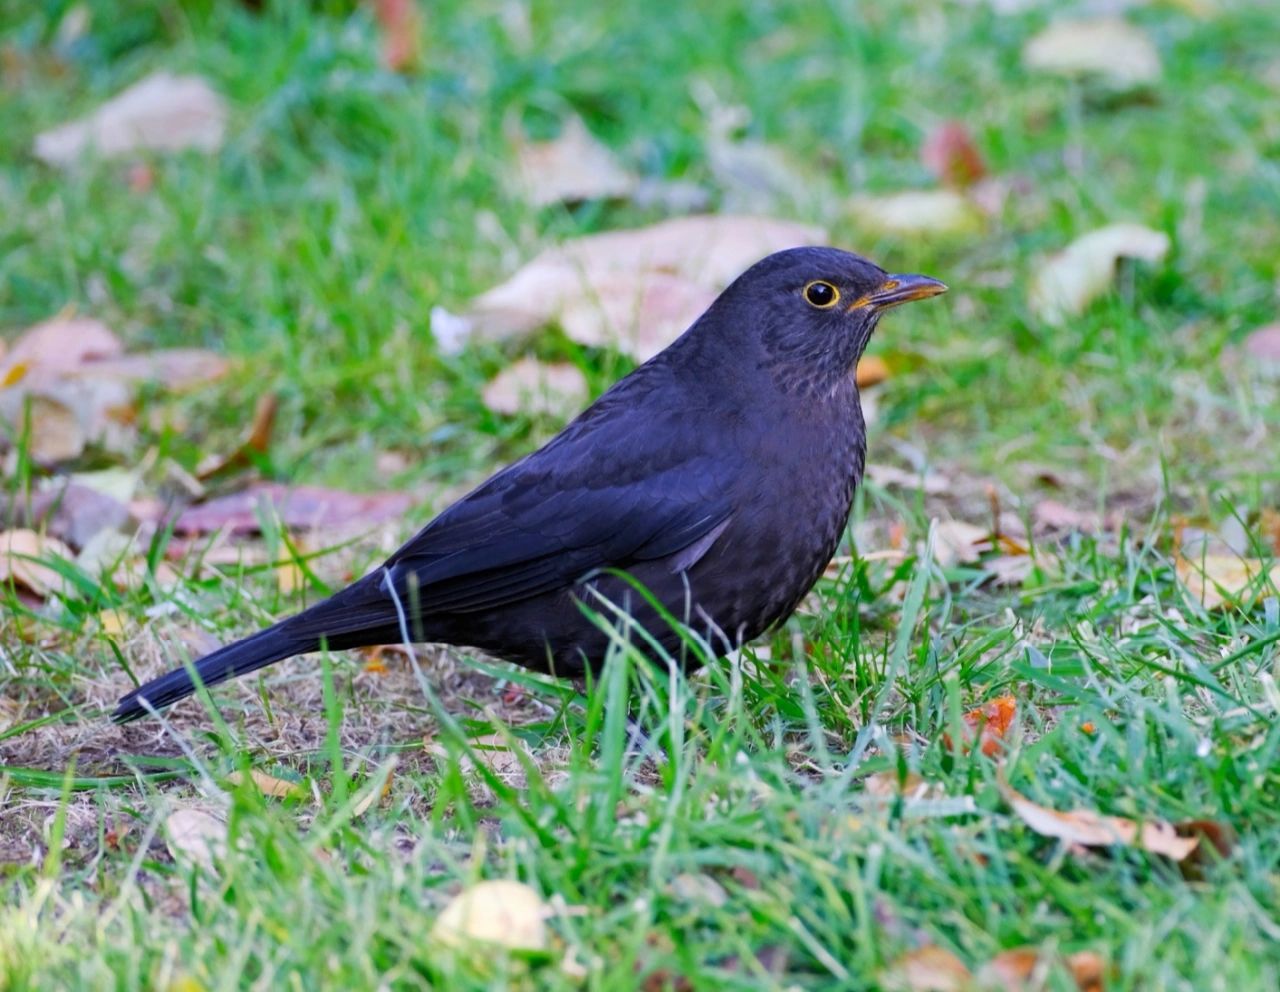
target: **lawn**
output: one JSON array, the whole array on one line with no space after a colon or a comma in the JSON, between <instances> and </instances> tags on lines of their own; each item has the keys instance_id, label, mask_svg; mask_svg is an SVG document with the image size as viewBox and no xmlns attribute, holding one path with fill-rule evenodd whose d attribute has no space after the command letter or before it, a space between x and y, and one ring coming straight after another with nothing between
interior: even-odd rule
<instances>
[{"instance_id":1,"label":"lawn","mask_svg":"<svg viewBox=\"0 0 1280 992\"><path fill-rule=\"evenodd\" d=\"M74 591L40 596L10 578L0 596L0 989L132 988L999 989L1274 989L1280 986L1280 615L1280 359L1254 333L1280 316L1280 8L1265 0L1082 4L1000 0L653 5L487 1L421 6L408 65L390 69L374 4L98 1L8 5L0 13L0 330L8 342L69 307L110 327L130 351L199 347L229 360L227 374L183 392L146 386L131 409L127 440L50 464L32 456L31 418L3 421L4 487L10 511L49 477L114 470L142 503L242 491L252 480L408 495L409 511L374 525L292 532L264 513L259 534L183 541L157 531L126 582L81 569ZM577 342L561 330L440 347L440 310L456 314L549 245L680 214L680 195L708 212L761 214L824 228L831 243L949 283L950 294L888 317L870 347L888 374L873 390L867 478L839 556L796 616L773 635L684 677L621 645L593 685L556 682L459 649L346 653L292 660L126 728L104 715L132 684L294 610L361 574L452 499L556 432L562 414L491 410L485 384L523 355L577 367L593 396L633 366L626 354ZM155 70L203 76L230 108L222 147L49 165L31 153L38 134L77 118ZM541 207L511 179L519 141L554 137L573 114L656 194ZM1159 75L1134 85L1028 67L1023 50L1055 17L1091 15L1114 8L1159 54ZM960 121L988 172L965 224L904 233L873 222L870 196L942 188L920 149L944 121ZM1126 260L1077 314L1050 320L1030 290L1049 259L1087 232L1124 221L1167 235L1170 248L1151 261ZM486 879L523 882L539 899L535 932L513 949L448 941L439 924L451 900ZM270 441L193 488L202 460L237 450L264 394L277 402ZM1223 579L1243 558L1255 579ZM1202 596L1204 569L1226 587Z\"/></svg>"}]
</instances>

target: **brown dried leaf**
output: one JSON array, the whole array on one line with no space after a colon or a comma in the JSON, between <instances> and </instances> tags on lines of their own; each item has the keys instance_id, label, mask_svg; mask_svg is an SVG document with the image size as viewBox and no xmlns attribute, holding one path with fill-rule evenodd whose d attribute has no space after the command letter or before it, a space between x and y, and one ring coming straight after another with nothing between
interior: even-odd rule
<instances>
[{"instance_id":1,"label":"brown dried leaf","mask_svg":"<svg viewBox=\"0 0 1280 992\"><path fill-rule=\"evenodd\" d=\"M127 154L139 149L174 151L190 148L213 152L222 144L227 114L225 102L202 78L195 76L175 76L165 72L157 72L121 92L86 117L38 135L34 147L35 155L52 165L69 166L91 151L108 158Z\"/></svg>"},{"instance_id":2,"label":"brown dried leaf","mask_svg":"<svg viewBox=\"0 0 1280 992\"><path fill-rule=\"evenodd\" d=\"M251 423L244 438L234 451L225 455L210 455L201 461L194 473L198 480L203 481L229 470L249 463L251 454L265 455L269 449L278 407L278 396L274 393L265 393L258 398Z\"/></svg>"},{"instance_id":3,"label":"brown dried leaf","mask_svg":"<svg viewBox=\"0 0 1280 992\"><path fill-rule=\"evenodd\" d=\"M480 882L462 891L442 911L431 931L432 940L446 946L458 948L479 944L525 953L544 953L550 945L545 920L550 913L538 893L526 884L509 880L491 880Z\"/></svg>"},{"instance_id":4,"label":"brown dried leaf","mask_svg":"<svg viewBox=\"0 0 1280 992\"><path fill-rule=\"evenodd\" d=\"M928 944L904 955L895 962L883 977L885 988L905 992L963 992L973 987L974 977L965 964L952 952L936 945Z\"/></svg>"},{"instance_id":5,"label":"brown dried leaf","mask_svg":"<svg viewBox=\"0 0 1280 992\"><path fill-rule=\"evenodd\" d=\"M1261 595L1273 594L1275 589L1280 589L1280 562L1265 562L1259 559L1242 557L1227 553L1207 553L1191 559L1180 555L1175 562L1175 573L1192 597L1209 610L1224 609L1230 606L1250 607Z\"/></svg>"},{"instance_id":6,"label":"brown dried leaf","mask_svg":"<svg viewBox=\"0 0 1280 992\"><path fill-rule=\"evenodd\" d=\"M629 196L636 187L638 179L620 164L613 152L592 135L580 117L573 115L563 122L560 134L553 140L536 142L517 140L517 182L530 203L538 207L564 202L575 203L588 200L622 198Z\"/></svg>"},{"instance_id":7,"label":"brown dried leaf","mask_svg":"<svg viewBox=\"0 0 1280 992\"><path fill-rule=\"evenodd\" d=\"M1061 840L1069 844L1087 847L1133 846L1181 862L1199 846L1199 837L1181 837L1172 825L1163 821L1148 821L1141 824L1126 818L1111 816L1085 809L1061 812L1034 803L1002 781L998 784L1002 794L1017 816L1036 833Z\"/></svg>"},{"instance_id":8,"label":"brown dried leaf","mask_svg":"<svg viewBox=\"0 0 1280 992\"><path fill-rule=\"evenodd\" d=\"M1132 223L1118 223L1094 230L1074 240L1062 251L1046 260L1033 277L1029 297L1030 306L1039 318L1050 323L1059 323L1067 317L1079 314L1095 299L1111 286L1119 259L1132 258L1155 264L1161 261L1169 251L1172 242L1166 233Z\"/></svg>"},{"instance_id":9,"label":"brown dried leaf","mask_svg":"<svg viewBox=\"0 0 1280 992\"><path fill-rule=\"evenodd\" d=\"M1104 16L1091 18L1056 20L1031 39L1022 50L1023 64L1029 69L1067 76L1094 76L1120 90L1158 82L1161 74L1160 58L1154 44L1142 29L1118 17Z\"/></svg>"},{"instance_id":10,"label":"brown dried leaf","mask_svg":"<svg viewBox=\"0 0 1280 992\"><path fill-rule=\"evenodd\" d=\"M291 487L278 483L257 483L238 493L214 499L183 511L175 524L174 532L182 536L224 530L236 535L257 532L260 508L277 515L286 529L299 530L318 528L369 528L400 516L413 504L408 494L388 492L363 494L306 486Z\"/></svg>"},{"instance_id":11,"label":"brown dried leaf","mask_svg":"<svg viewBox=\"0 0 1280 992\"><path fill-rule=\"evenodd\" d=\"M41 560L57 558L71 563L75 557L70 548L55 538L42 535L30 529L16 529L0 532L0 583L17 583L38 596L47 597L52 593L64 591L66 582L60 572Z\"/></svg>"},{"instance_id":12,"label":"brown dried leaf","mask_svg":"<svg viewBox=\"0 0 1280 992\"><path fill-rule=\"evenodd\" d=\"M923 163L940 181L949 186L963 188L969 187L985 176L987 171L984 161L967 127L959 121L946 121L936 127L928 134L921 148L921 158Z\"/></svg>"},{"instance_id":13,"label":"brown dried leaf","mask_svg":"<svg viewBox=\"0 0 1280 992\"><path fill-rule=\"evenodd\" d=\"M589 391L585 376L577 366L567 363L548 364L526 356L504 370L486 385L482 394L484 405L494 412L505 415L548 416L566 417L580 409L586 401Z\"/></svg>"}]
</instances>

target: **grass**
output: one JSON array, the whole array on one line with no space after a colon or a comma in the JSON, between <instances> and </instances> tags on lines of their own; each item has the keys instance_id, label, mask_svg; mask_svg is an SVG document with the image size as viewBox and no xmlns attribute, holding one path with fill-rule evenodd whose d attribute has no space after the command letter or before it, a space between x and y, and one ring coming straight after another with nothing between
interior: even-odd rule
<instances>
[{"instance_id":1,"label":"grass","mask_svg":"<svg viewBox=\"0 0 1280 992\"><path fill-rule=\"evenodd\" d=\"M898 269L932 273L954 286L945 304L896 312L872 345L896 370L881 392L869 461L931 466L953 481L940 496L864 486L851 531L858 555L826 578L799 618L739 659L678 679L621 649L589 692L449 651L362 665L348 657L290 662L215 694L221 719L190 703L156 723L110 729L98 713L130 680L293 609L315 589L283 594L270 567L226 568L118 591L89 579L79 602L36 608L8 593L0 634L0 988L885 988L899 956L936 942L976 969L1006 947L1101 953L1110 989L1265 989L1280 986L1280 725L1276 721L1280 595L1268 588L1255 607L1205 613L1173 576L1174 530L1240 519L1256 540L1260 512L1280 505L1274 430L1280 414L1276 377L1237 351L1248 330L1276 317L1277 14L1266 4L1224 2L1204 20L1171 3L1131 10L1161 51L1164 79L1140 99L1118 100L1087 85L1025 73L1018 52L1056 6L1005 15L969 3L688 5L658 17L640 5L437 5L427 15L421 73L401 78L380 68L368 11L343 4L288 5L259 16L236 5L90 2L90 30L68 47L56 35L65 4L0 13L0 327L19 329L71 304L108 322L134 347L203 344L232 356L236 371L215 389L147 403L143 443L185 467L234 444L262 390L278 392L282 411L264 474L306 483L414 490L424 505L404 526L309 561L319 583L340 584L465 486L549 435L555 423L496 417L479 402L480 387L520 349L489 343L452 358L435 352L426 317L435 304L457 310L551 240L658 218L631 204L536 212L508 190L508 127L544 130L570 108L645 175L715 185L693 81L751 110L750 135L787 148L807 176L802 194L781 210ZM232 103L230 140L220 153L154 159L154 188L134 194L113 162L57 173L31 160L30 140L156 68L204 73ZM851 194L929 185L916 150L932 123L965 120L997 175L1020 176L1001 216L978 237L899 240L869 236L847 206ZM1099 224L1125 218L1168 231L1176 247L1165 264L1124 269L1115 292L1063 327L1041 325L1024 303L1036 260ZM998 775L1040 804L1134 817L1224 822L1239 836L1229 856L1188 869L1131 848L1077 851L1029 831L1001 798ZM938 561L926 552L933 517L989 521L989 486L1013 519L1046 497L1124 517L1100 537L1031 533L1039 566L1024 583L993 585L988 564ZM447 955L428 936L443 906L462 885L487 877L524 880L554 907L547 955ZM231 841L211 872L171 858L162 840L169 811L198 805L227 817ZM1007 693L1019 703L1001 762L959 746L966 710ZM579 363L598 392L627 367L548 335L531 348ZM303 798L272 799L225 776L251 767L303 784ZM884 799L865 786L875 772L920 775L929 791ZM473 753L479 735L519 745L514 762ZM379 454L402 453L406 468L380 473ZM265 560L289 560L289 546L268 540ZM1059 969L1045 987L1074 987Z\"/></svg>"}]
</instances>

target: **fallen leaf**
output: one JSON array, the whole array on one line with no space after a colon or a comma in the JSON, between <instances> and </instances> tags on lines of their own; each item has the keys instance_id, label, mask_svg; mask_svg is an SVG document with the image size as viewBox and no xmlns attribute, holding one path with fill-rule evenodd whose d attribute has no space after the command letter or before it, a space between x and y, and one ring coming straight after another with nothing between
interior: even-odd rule
<instances>
[{"instance_id":1,"label":"fallen leaf","mask_svg":"<svg viewBox=\"0 0 1280 992\"><path fill-rule=\"evenodd\" d=\"M1002 990L1006 992L1028 992L1053 987L1049 981L1051 968L1057 963L1069 972L1080 992L1102 992L1105 964L1103 958L1095 952L1085 951L1070 954L1060 961L1051 955L1047 956L1034 947L1021 947L1000 952L979 970L978 979L981 988Z\"/></svg>"},{"instance_id":2,"label":"fallen leaf","mask_svg":"<svg viewBox=\"0 0 1280 992\"><path fill-rule=\"evenodd\" d=\"M493 412L506 415L553 416L564 418L582 408L589 394L588 385L584 374L577 366L567 363L546 364L530 356L514 363L500 373L486 385L482 393L483 403Z\"/></svg>"},{"instance_id":3,"label":"fallen leaf","mask_svg":"<svg viewBox=\"0 0 1280 992\"><path fill-rule=\"evenodd\" d=\"M1275 590L1280 589L1280 562L1265 562L1260 559L1243 557L1227 553L1209 553L1190 558L1180 555L1175 559L1175 573L1193 598L1207 610L1224 609L1229 606L1250 607L1260 596L1275 595Z\"/></svg>"},{"instance_id":4,"label":"fallen leaf","mask_svg":"<svg viewBox=\"0 0 1280 992\"><path fill-rule=\"evenodd\" d=\"M879 384L887 379L890 375L888 364L878 356L864 356L858 363L856 370L856 385L861 388L868 388Z\"/></svg>"},{"instance_id":5,"label":"fallen leaf","mask_svg":"<svg viewBox=\"0 0 1280 992\"><path fill-rule=\"evenodd\" d=\"M1046 531L1078 531L1086 533L1096 533L1102 530L1102 522L1099 516L1094 512L1078 510L1052 499L1044 499L1035 504L1032 511L1033 520L1038 529Z\"/></svg>"},{"instance_id":6,"label":"fallen leaf","mask_svg":"<svg viewBox=\"0 0 1280 992\"><path fill-rule=\"evenodd\" d=\"M45 562L50 559L60 559L68 564L76 558L71 549L55 538L39 534L33 530L21 528L0 532L0 584L17 583L38 596L47 597L52 593L65 591L66 581L58 570Z\"/></svg>"},{"instance_id":7,"label":"fallen leaf","mask_svg":"<svg viewBox=\"0 0 1280 992\"><path fill-rule=\"evenodd\" d=\"M1080 992L1103 992L1105 978L1107 967L1105 959L1097 952L1089 951L1080 951L1067 956L1066 965Z\"/></svg>"},{"instance_id":8,"label":"fallen leaf","mask_svg":"<svg viewBox=\"0 0 1280 992\"><path fill-rule=\"evenodd\" d=\"M1029 41L1023 49L1022 62L1029 69L1065 76L1093 76L1116 88L1125 89L1157 82L1161 74L1160 58L1155 46L1142 29L1118 17L1104 16L1091 18L1056 20Z\"/></svg>"},{"instance_id":9,"label":"fallen leaf","mask_svg":"<svg viewBox=\"0 0 1280 992\"><path fill-rule=\"evenodd\" d=\"M73 460L83 453L88 443L88 437L79 412L55 396L34 394L25 389L0 391L0 416L11 424L15 432L23 432L14 438L14 444L25 442L27 454L39 465L51 465Z\"/></svg>"},{"instance_id":10,"label":"fallen leaf","mask_svg":"<svg viewBox=\"0 0 1280 992\"><path fill-rule=\"evenodd\" d=\"M248 464L251 460L252 455L265 455L269 449L278 407L278 396L274 393L266 393L258 397L251 423L245 436L237 447L230 454L207 456L197 467L194 474L198 480L203 481L236 467Z\"/></svg>"},{"instance_id":11,"label":"fallen leaf","mask_svg":"<svg viewBox=\"0 0 1280 992\"><path fill-rule=\"evenodd\" d=\"M567 337L579 344L595 347L611 347L639 362L648 360L676 340L715 300L716 292L684 277L653 271L645 271L637 274L613 273L603 275L592 287L592 296L581 295L566 301L559 316L559 322Z\"/></svg>"},{"instance_id":12,"label":"fallen leaf","mask_svg":"<svg viewBox=\"0 0 1280 992\"><path fill-rule=\"evenodd\" d=\"M124 353L124 347L118 337L102 322L91 318L72 316L59 316L29 327L16 341L6 357L3 368L9 369L16 365L30 367L37 366L50 371L64 371L75 368L87 361L114 358Z\"/></svg>"},{"instance_id":13,"label":"fallen leaf","mask_svg":"<svg viewBox=\"0 0 1280 992\"><path fill-rule=\"evenodd\" d=\"M962 750L967 751L971 742L976 738L981 754L991 758L1004 749L1004 739L1017 714L1017 699L1012 696L1001 696L963 714L965 733ZM943 742L949 750L952 744L949 734L944 733Z\"/></svg>"},{"instance_id":14,"label":"fallen leaf","mask_svg":"<svg viewBox=\"0 0 1280 992\"><path fill-rule=\"evenodd\" d=\"M1280 363L1280 321L1260 327L1249 333L1244 342L1244 349L1247 354L1268 363Z\"/></svg>"},{"instance_id":15,"label":"fallen leaf","mask_svg":"<svg viewBox=\"0 0 1280 992\"><path fill-rule=\"evenodd\" d=\"M692 295L685 283L715 293L762 256L785 248L825 243L822 229L763 217L723 215L703 215L670 219L648 227L589 235L544 251L501 284L478 297L463 317L440 311L432 312L432 329L442 350L458 351L474 333L496 340L526 334L560 320L577 306L583 315L567 322L566 333L586 337L590 332L603 342L633 326L645 327L650 318L649 306L660 304L665 312L678 311L682 320L697 317L669 301L677 285L682 298ZM682 285L655 281L660 290L653 299L642 288L654 274L682 279ZM620 309L622 319L611 322L600 317L601 305Z\"/></svg>"},{"instance_id":16,"label":"fallen leaf","mask_svg":"<svg viewBox=\"0 0 1280 992\"><path fill-rule=\"evenodd\" d=\"M491 880L477 883L455 896L440 914L431 931L432 939L446 946L458 948L476 943L490 945L517 952L540 953L548 950L549 940L545 921L549 913L540 896L530 886L512 880Z\"/></svg>"},{"instance_id":17,"label":"fallen leaf","mask_svg":"<svg viewBox=\"0 0 1280 992\"><path fill-rule=\"evenodd\" d=\"M1008 992L1025 992L1031 988L1030 983L1041 965L1041 954L1036 948L1024 947L1002 951L984 965L978 972L978 980L982 988L999 989Z\"/></svg>"},{"instance_id":18,"label":"fallen leaf","mask_svg":"<svg viewBox=\"0 0 1280 992\"><path fill-rule=\"evenodd\" d=\"M1067 317L1081 313L1089 304L1111 286L1119 258L1133 258L1153 264L1160 262L1170 249L1171 243L1168 234L1134 223L1118 223L1094 230L1076 239L1062 251L1046 260L1033 277L1028 301L1035 315L1046 322L1058 323Z\"/></svg>"},{"instance_id":19,"label":"fallen leaf","mask_svg":"<svg viewBox=\"0 0 1280 992\"><path fill-rule=\"evenodd\" d=\"M900 957L883 977L885 988L902 992L964 992L973 986L973 975L961 960L952 952L936 945L927 944Z\"/></svg>"},{"instance_id":20,"label":"fallen leaf","mask_svg":"<svg viewBox=\"0 0 1280 992\"><path fill-rule=\"evenodd\" d=\"M393 753L386 768L386 778L381 784L371 783L365 792L352 808L352 818L359 818L372 807L375 802L382 802L390 795L395 776L395 771L398 759Z\"/></svg>"},{"instance_id":21,"label":"fallen leaf","mask_svg":"<svg viewBox=\"0 0 1280 992\"><path fill-rule=\"evenodd\" d=\"M923 798L931 786L918 774L908 771L904 776L895 770L887 772L876 772L866 777L862 783L863 787L867 794L876 798L892 798L900 796L908 798Z\"/></svg>"},{"instance_id":22,"label":"fallen leaf","mask_svg":"<svg viewBox=\"0 0 1280 992\"><path fill-rule=\"evenodd\" d=\"M170 151L192 148L210 152L220 147L224 135L227 113L224 101L202 78L195 76L175 76L165 72L158 72L140 81L106 102L85 118L42 133L35 139L34 154L47 163L58 166L69 166L88 153L95 152L104 157L117 157L140 149Z\"/></svg>"},{"instance_id":23,"label":"fallen leaf","mask_svg":"<svg viewBox=\"0 0 1280 992\"><path fill-rule=\"evenodd\" d=\"M1180 837L1172 825L1163 821L1148 821L1141 824L1126 818L1111 816L1085 809L1060 812L1037 804L1012 789L1007 783L999 781L1000 791L1017 816L1036 833L1061 840L1069 844L1087 847L1108 847L1118 845L1136 847L1181 862L1199 846L1199 837Z\"/></svg>"},{"instance_id":24,"label":"fallen leaf","mask_svg":"<svg viewBox=\"0 0 1280 992\"><path fill-rule=\"evenodd\" d=\"M306 793L302 786L297 783L278 778L257 769L250 769L249 779L263 795L274 798L305 797ZM244 775L239 771L234 771L226 776L226 781L236 787L244 781Z\"/></svg>"},{"instance_id":25,"label":"fallen leaf","mask_svg":"<svg viewBox=\"0 0 1280 992\"><path fill-rule=\"evenodd\" d=\"M873 233L904 236L952 235L976 232L982 228L982 215L968 199L954 190L915 190L884 195L855 197L850 203L849 215L853 223L862 229Z\"/></svg>"},{"instance_id":26,"label":"fallen leaf","mask_svg":"<svg viewBox=\"0 0 1280 992\"><path fill-rule=\"evenodd\" d=\"M1203 819L1176 822L1173 827L1180 837L1198 839L1199 843L1195 850L1182 866L1184 874L1189 877L1201 877L1204 869L1216 861L1229 858L1238 843L1238 835L1234 828L1227 823Z\"/></svg>"},{"instance_id":27,"label":"fallen leaf","mask_svg":"<svg viewBox=\"0 0 1280 992\"><path fill-rule=\"evenodd\" d=\"M728 901L728 894L722 885L707 874L701 873L683 872L673 877L669 885L670 894L678 900L689 903L698 903L717 909L724 907Z\"/></svg>"},{"instance_id":28,"label":"fallen leaf","mask_svg":"<svg viewBox=\"0 0 1280 992\"><path fill-rule=\"evenodd\" d=\"M288 530L300 530L319 528L369 528L401 516L412 505L413 499L405 493L386 492L363 494L306 486L289 486L279 483L264 482L255 484L238 493L214 499L182 511L174 525L175 534L187 535L225 531L234 534L254 533L259 529L259 512L274 513Z\"/></svg>"},{"instance_id":29,"label":"fallen leaf","mask_svg":"<svg viewBox=\"0 0 1280 992\"><path fill-rule=\"evenodd\" d=\"M967 188L985 176L987 171L984 161L967 127L959 121L946 121L933 129L927 136L921 148L922 163L944 184L952 187Z\"/></svg>"},{"instance_id":30,"label":"fallen leaf","mask_svg":"<svg viewBox=\"0 0 1280 992\"><path fill-rule=\"evenodd\" d=\"M933 540L933 556L936 563L942 568L948 568L957 564L977 562L980 556L981 546L989 540L990 530L961 521L948 519L933 521L931 529Z\"/></svg>"},{"instance_id":31,"label":"fallen leaf","mask_svg":"<svg viewBox=\"0 0 1280 992\"><path fill-rule=\"evenodd\" d=\"M873 464L866 467L866 476L877 485L886 488L892 487L910 490L918 490L926 494L935 495L949 492L953 486L952 480L938 473L930 471L909 471L885 464Z\"/></svg>"},{"instance_id":32,"label":"fallen leaf","mask_svg":"<svg viewBox=\"0 0 1280 992\"><path fill-rule=\"evenodd\" d=\"M189 861L212 871L215 859L224 856L227 848L227 825L225 821L205 811L193 808L182 808L170 813L165 821L164 830L168 849L175 861Z\"/></svg>"},{"instance_id":33,"label":"fallen leaf","mask_svg":"<svg viewBox=\"0 0 1280 992\"><path fill-rule=\"evenodd\" d=\"M229 371L230 363L223 357L205 349L175 348L136 353L113 358L84 362L73 370L74 375L83 378L92 377L134 382L155 382L172 391L183 391L221 379Z\"/></svg>"},{"instance_id":34,"label":"fallen leaf","mask_svg":"<svg viewBox=\"0 0 1280 992\"><path fill-rule=\"evenodd\" d=\"M629 196L637 185L637 178L623 167L612 152L592 135L580 117L573 115L564 120L559 134L554 140L533 142L521 139L516 141L517 181L522 192L532 205L542 207L557 203L575 203L590 200L623 198Z\"/></svg>"},{"instance_id":35,"label":"fallen leaf","mask_svg":"<svg viewBox=\"0 0 1280 992\"><path fill-rule=\"evenodd\" d=\"M114 638L122 637L126 630L124 615L117 609L106 609L99 612L98 616L99 628L101 634L107 637Z\"/></svg>"},{"instance_id":36,"label":"fallen leaf","mask_svg":"<svg viewBox=\"0 0 1280 992\"><path fill-rule=\"evenodd\" d=\"M21 500L5 508L4 517L11 525L34 528L75 548L81 548L100 531L122 529L131 518L127 505L107 494L64 477L49 480L34 493L29 502Z\"/></svg>"},{"instance_id":37,"label":"fallen leaf","mask_svg":"<svg viewBox=\"0 0 1280 992\"><path fill-rule=\"evenodd\" d=\"M392 71L403 72L417 67L420 61L422 25L421 13L416 0L375 0L374 8L375 16L381 35L383 64Z\"/></svg>"}]
</instances>

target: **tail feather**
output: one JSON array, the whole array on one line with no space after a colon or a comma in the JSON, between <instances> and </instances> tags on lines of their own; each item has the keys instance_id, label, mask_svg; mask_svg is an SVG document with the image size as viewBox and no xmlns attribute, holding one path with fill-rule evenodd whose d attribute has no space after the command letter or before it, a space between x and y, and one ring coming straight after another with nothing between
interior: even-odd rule
<instances>
[{"instance_id":1,"label":"tail feather","mask_svg":"<svg viewBox=\"0 0 1280 992\"><path fill-rule=\"evenodd\" d=\"M317 649L318 642L310 638L300 638L289 630L289 620L213 651L197 661L194 668L204 686L212 686L237 676L251 672L294 655ZM144 699L153 709L159 709L178 701L193 693L196 687L189 669L181 668L154 679L121 698L112 716L114 722L123 724L148 715L142 703Z\"/></svg>"},{"instance_id":2,"label":"tail feather","mask_svg":"<svg viewBox=\"0 0 1280 992\"><path fill-rule=\"evenodd\" d=\"M249 673L289 657L319 649L322 645L338 650L401 640L400 628L390 601L382 591L380 573L374 573L315 606L262 631L213 651L195 663L195 671L204 686L212 686L232 678ZM130 722L147 715L143 700L156 710L182 699L196 691L190 671L183 667L151 681L121 698L111 718L118 723Z\"/></svg>"}]
</instances>

